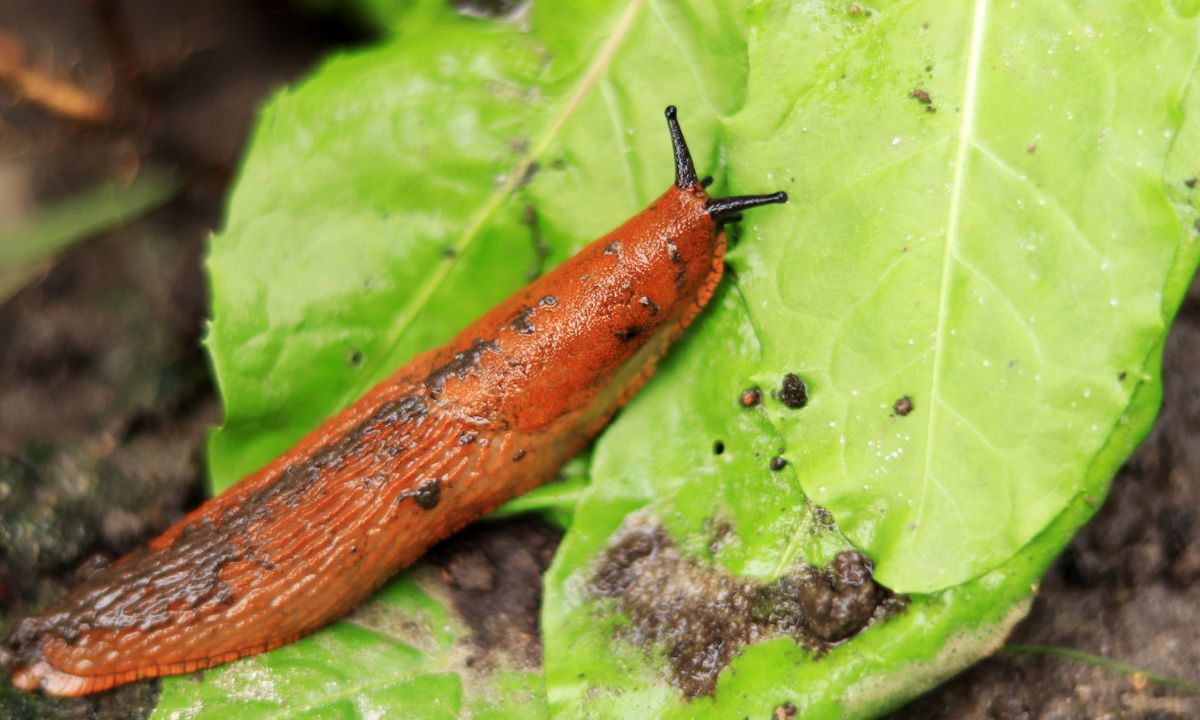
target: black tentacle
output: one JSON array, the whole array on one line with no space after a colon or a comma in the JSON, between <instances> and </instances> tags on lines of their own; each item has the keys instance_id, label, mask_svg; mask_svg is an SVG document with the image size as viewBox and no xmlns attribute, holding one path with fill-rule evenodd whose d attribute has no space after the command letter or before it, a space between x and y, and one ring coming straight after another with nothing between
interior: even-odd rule
<instances>
[{"instance_id":1,"label":"black tentacle","mask_svg":"<svg viewBox=\"0 0 1200 720\"><path fill-rule=\"evenodd\" d=\"M772 194L764 195L749 195L715 199L709 200L705 205L708 214L717 221L728 220L743 210L763 205L777 203L786 203L788 199L787 193L781 191Z\"/></svg>"},{"instance_id":2,"label":"black tentacle","mask_svg":"<svg viewBox=\"0 0 1200 720\"><path fill-rule=\"evenodd\" d=\"M698 181L693 161L677 119L677 111L675 106L668 106L665 111L674 151L676 171L675 176L675 185L681 189L689 189L699 185L706 189L712 181L711 176ZM712 218L719 222L733 222L740 219L740 211L761 205L787 202L788 195L782 191L767 195L750 195L708 200L705 204L705 209Z\"/></svg>"},{"instance_id":3,"label":"black tentacle","mask_svg":"<svg viewBox=\"0 0 1200 720\"><path fill-rule=\"evenodd\" d=\"M668 106L665 112L674 150L676 170L675 185L681 189L690 188L697 184L697 176L692 159L676 117L676 107Z\"/></svg>"}]
</instances>

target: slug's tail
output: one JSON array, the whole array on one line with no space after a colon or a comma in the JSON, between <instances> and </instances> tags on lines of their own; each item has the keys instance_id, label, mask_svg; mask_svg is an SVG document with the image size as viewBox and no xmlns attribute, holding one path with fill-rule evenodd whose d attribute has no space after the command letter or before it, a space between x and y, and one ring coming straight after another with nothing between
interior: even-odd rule
<instances>
[{"instance_id":1,"label":"slug's tail","mask_svg":"<svg viewBox=\"0 0 1200 720\"><path fill-rule=\"evenodd\" d=\"M698 180L693 161L677 119L677 111L675 106L667 106L665 113L674 150L675 166L675 186L681 189L687 189L699 185L705 189L713 179L707 176L704 180ZM781 191L771 194L738 196L708 200L705 204L705 208L710 217L719 222L739 220L741 210L768 204L788 202L788 195Z\"/></svg>"}]
</instances>

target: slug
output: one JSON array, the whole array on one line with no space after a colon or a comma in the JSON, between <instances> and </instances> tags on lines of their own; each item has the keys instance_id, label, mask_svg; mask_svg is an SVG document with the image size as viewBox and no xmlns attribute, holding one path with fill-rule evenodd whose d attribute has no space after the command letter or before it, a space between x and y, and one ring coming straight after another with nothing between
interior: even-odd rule
<instances>
[{"instance_id":1,"label":"slug","mask_svg":"<svg viewBox=\"0 0 1200 720\"><path fill-rule=\"evenodd\" d=\"M419 355L273 461L190 513L153 540L86 580L58 604L20 622L7 640L14 686L64 696L85 695L144 678L192 672L287 644L342 616L436 543L507 501L551 479L561 465L585 446L652 373L657 362L708 302L722 276L726 239L722 226L744 209L788 200L785 192L712 199L698 178L672 106L665 112L674 149L675 184L644 210L485 314L444 346Z\"/></svg>"}]
</instances>

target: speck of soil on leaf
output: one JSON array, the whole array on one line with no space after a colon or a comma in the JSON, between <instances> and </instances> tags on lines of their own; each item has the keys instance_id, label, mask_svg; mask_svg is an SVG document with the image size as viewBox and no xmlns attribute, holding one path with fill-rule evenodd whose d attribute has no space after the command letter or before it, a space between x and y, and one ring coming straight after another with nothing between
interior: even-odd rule
<instances>
[{"instance_id":1,"label":"speck of soil on leaf","mask_svg":"<svg viewBox=\"0 0 1200 720\"><path fill-rule=\"evenodd\" d=\"M789 373L784 376L780 389L777 393L777 398L789 408L798 409L806 406L809 398L807 388L804 382L795 373Z\"/></svg>"},{"instance_id":2,"label":"speck of soil on leaf","mask_svg":"<svg viewBox=\"0 0 1200 720\"><path fill-rule=\"evenodd\" d=\"M908 415L913 411L914 407L912 400L908 395L906 395L895 401L893 408L896 415L903 417Z\"/></svg>"},{"instance_id":3,"label":"speck of soil on leaf","mask_svg":"<svg viewBox=\"0 0 1200 720\"><path fill-rule=\"evenodd\" d=\"M1195 188L1197 184L1197 177L1192 177L1184 180L1184 184L1189 188Z\"/></svg>"},{"instance_id":4,"label":"speck of soil on leaf","mask_svg":"<svg viewBox=\"0 0 1200 720\"><path fill-rule=\"evenodd\" d=\"M1036 143L1032 143L1026 147L1026 152L1029 154L1035 154L1037 147Z\"/></svg>"},{"instance_id":5,"label":"speck of soil on leaf","mask_svg":"<svg viewBox=\"0 0 1200 720\"><path fill-rule=\"evenodd\" d=\"M871 561L856 551L838 553L831 567L803 566L766 585L736 577L721 568L683 555L660 525L644 520L625 528L613 539L591 581L591 591L596 597L613 598L632 624L617 631L617 637L651 651L660 647L672 670L672 684L689 698L712 694L721 671L744 646L778 636L789 636L802 646L819 655L870 626L899 612L908 602L873 582Z\"/></svg>"},{"instance_id":6,"label":"speck of soil on leaf","mask_svg":"<svg viewBox=\"0 0 1200 720\"><path fill-rule=\"evenodd\" d=\"M729 521L725 520L714 520L711 518L707 518L704 523L704 532L710 536L710 540L708 548L710 554L715 555L726 545L732 535L733 527Z\"/></svg>"},{"instance_id":7,"label":"speck of soil on leaf","mask_svg":"<svg viewBox=\"0 0 1200 720\"><path fill-rule=\"evenodd\" d=\"M827 528L833 528L835 525L835 521L831 512L827 509L817 505L813 505L813 513L815 521L822 527Z\"/></svg>"},{"instance_id":8,"label":"speck of soil on leaf","mask_svg":"<svg viewBox=\"0 0 1200 720\"><path fill-rule=\"evenodd\" d=\"M911 90L908 97L915 99L924 106L927 112L936 112L936 108L932 104L932 98L927 90L917 87Z\"/></svg>"},{"instance_id":9,"label":"speck of soil on leaf","mask_svg":"<svg viewBox=\"0 0 1200 720\"><path fill-rule=\"evenodd\" d=\"M762 398L762 392L759 387L755 386L743 391L740 396L739 401L743 408L750 408L758 406L761 402Z\"/></svg>"},{"instance_id":10,"label":"speck of soil on leaf","mask_svg":"<svg viewBox=\"0 0 1200 720\"><path fill-rule=\"evenodd\" d=\"M774 708L773 713L772 720L789 720L796 717L797 713L797 707L791 702L786 702Z\"/></svg>"}]
</instances>

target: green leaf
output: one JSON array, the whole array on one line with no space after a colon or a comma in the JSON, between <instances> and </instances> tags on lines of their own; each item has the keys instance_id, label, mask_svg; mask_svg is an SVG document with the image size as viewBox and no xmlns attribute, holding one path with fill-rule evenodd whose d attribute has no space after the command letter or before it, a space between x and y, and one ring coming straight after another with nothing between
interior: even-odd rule
<instances>
[{"instance_id":1,"label":"green leaf","mask_svg":"<svg viewBox=\"0 0 1200 720\"><path fill-rule=\"evenodd\" d=\"M778 3L757 6L751 26L751 98L728 127L731 182L740 190L780 181L799 203L789 212L755 214L730 258L739 297L716 307L598 442L591 480L549 577L544 620L548 693L556 717L763 717L788 700L806 717L865 717L892 707L997 647L1026 605L1043 571L1104 496L1112 473L1147 431L1158 406L1161 342L1198 259L1195 199L1183 181L1196 174L1198 97L1190 82L1197 55L1197 26L1132 3L1067 13L1060 7L904 2L863 16ZM714 695L686 701L675 688L668 644L645 650L623 639L644 634L591 587L605 549L625 525L652 517L714 577L730 571L769 581L788 568L827 559L836 542L803 514L801 492L742 462L747 453L765 457L768 434L778 434L800 488L832 512L847 537L876 561L878 580L913 595L909 609L817 659L787 638L772 638L743 650L720 675ZM742 386L774 387L789 370L805 377L812 400L801 411L767 400L767 429L748 429L733 400ZM732 517L739 545L705 560L711 518ZM793 508L794 530L770 513L770 502ZM714 436L726 439L721 458L702 455ZM902 417L892 405L906 395L916 408ZM657 608L665 617L678 596L666 596Z\"/></svg>"},{"instance_id":2,"label":"green leaf","mask_svg":"<svg viewBox=\"0 0 1200 720\"><path fill-rule=\"evenodd\" d=\"M1164 333L1180 296L1168 278L1194 268L1198 251L1189 229L1167 195L1184 177L1164 178L1164 159L1183 121L1181 100L1196 60L1196 24L1144 3L1002 3L979 0L973 3L901 2L852 23L796 11L781 3L763 9L751 55L753 99L731 125L730 156L738 178L773 174L804 200L791 213L756 216L754 234L732 255L753 325L763 329L763 384L792 369L808 380L814 401L800 413L768 405L812 499L832 511L846 535L876 561L879 580L901 592L929 592L959 584L999 565L1031 540L1081 491L1084 475L1121 420L1150 351ZM896 417L891 405L906 394L916 407L908 417ZM791 57L791 73L774 72L771 60ZM916 88L929 93L930 106L912 97Z\"/></svg>"},{"instance_id":3,"label":"green leaf","mask_svg":"<svg viewBox=\"0 0 1200 720\"><path fill-rule=\"evenodd\" d=\"M448 588L426 567L398 579L347 617L319 633L268 653L255 656L204 673L202 681L184 676L165 679L154 718L187 719L243 717L267 718L294 717L345 718L399 716L410 718L458 718L469 712L478 718L534 718L544 716L544 685L540 674L521 669L522 662L506 657L506 667L493 667L487 673L468 670L469 649L465 626L449 611ZM528 711L518 715L512 710L523 707Z\"/></svg>"},{"instance_id":4,"label":"green leaf","mask_svg":"<svg viewBox=\"0 0 1200 720\"><path fill-rule=\"evenodd\" d=\"M493 519L516 516L525 513L538 513L545 519L561 528L568 528L572 524L575 505L582 493L588 486L588 470L590 463L590 453L584 452L567 463L558 474L557 478L540 487L510 501L488 516Z\"/></svg>"},{"instance_id":5,"label":"green leaf","mask_svg":"<svg viewBox=\"0 0 1200 720\"><path fill-rule=\"evenodd\" d=\"M210 468L218 491L268 461L417 352L442 342L496 302L638 210L667 186L672 172L660 108L677 103L699 170L717 174L719 194L789 190L791 204L748 214L728 259L733 273L695 328L572 474L580 477L518 500L502 512L539 509L570 528L548 580L543 620L549 705L561 715L756 717L789 700L813 717L862 715L893 706L994 648L1024 609L1041 573L1105 493L1111 474L1149 427L1159 399L1158 364L1166 328L1197 261L1195 197L1182 181L1197 174L1200 100L1189 84L1198 54L1197 25L1147 3L957 3L931 0L861 5L589 0L563 8L536 2L520 24L459 18L440 2L415 3L396 16L397 37L376 48L337 57L265 109L210 259L214 315L208 342L226 406L226 423L210 442ZM669 646L638 647L619 604L588 589L613 536L638 521L654 521L701 575L769 581L855 546L873 559L880 582L913 596L907 610L815 659L788 637L767 638L741 650L717 677L715 694L685 701L673 684ZM474 707L476 687L497 688L495 713L545 712L540 678L520 669L480 674L408 637L374 639L350 620L305 641L207 674L204 681L168 680L163 707L245 712L351 712L344 699L372 692L390 712L419 718ZM405 604L384 607L390 622L436 636L440 615ZM769 394L789 371L805 379L812 400L792 410ZM243 691L266 669L292 705ZM752 384L768 390L763 408L741 408L737 395ZM903 417L891 408L905 395L915 408ZM789 465L777 472L767 465L781 450ZM413 584L410 572L383 593Z\"/></svg>"}]
</instances>

